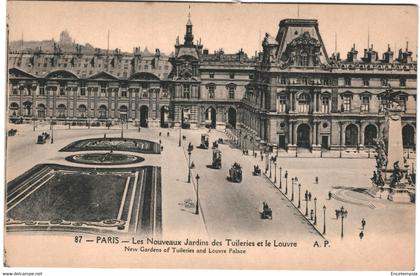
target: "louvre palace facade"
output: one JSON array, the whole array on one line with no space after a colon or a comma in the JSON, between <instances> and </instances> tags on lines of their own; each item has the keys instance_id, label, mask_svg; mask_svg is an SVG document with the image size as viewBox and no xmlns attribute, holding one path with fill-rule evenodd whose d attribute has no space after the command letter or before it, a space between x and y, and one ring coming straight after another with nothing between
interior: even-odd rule
<instances>
[{"instance_id":1,"label":"louvre palace facade","mask_svg":"<svg viewBox=\"0 0 420 276\"><path fill-rule=\"evenodd\" d=\"M396 90L403 110L403 142L405 147L415 148L416 122L416 92L417 64L408 48L393 52L390 48L380 56L371 45L360 54L354 44L344 58L338 52L329 56L323 44L317 20L301 19L281 19L277 36L266 34L262 43L262 51L250 58L241 50L234 54L227 54L221 49L211 53L203 47L200 40L194 40L192 21L188 19L183 41L176 37L174 53L166 56L157 49L152 52L135 47L132 53L121 52L118 48L112 51L75 44L66 32L62 32L58 42L51 41L51 47L47 49L40 47L13 49L9 47L8 65L9 71L9 92L8 103L10 120L29 123L42 121L76 125L87 125L125 122L142 127L167 127L233 129L240 140L246 140L262 148L269 146L290 151L300 148L335 150L342 147L359 148L373 145L373 139L381 135L385 126L384 101L383 96L387 89Z\"/></svg>"}]
</instances>

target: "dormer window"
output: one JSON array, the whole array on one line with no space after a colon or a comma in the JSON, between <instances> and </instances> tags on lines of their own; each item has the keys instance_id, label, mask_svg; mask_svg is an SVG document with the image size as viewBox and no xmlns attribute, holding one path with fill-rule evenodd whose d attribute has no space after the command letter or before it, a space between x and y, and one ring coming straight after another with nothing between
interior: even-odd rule
<instances>
[{"instance_id":1,"label":"dormer window","mask_svg":"<svg viewBox=\"0 0 420 276\"><path fill-rule=\"evenodd\" d=\"M365 86L369 86L369 79L363 79L363 85Z\"/></svg>"},{"instance_id":2,"label":"dormer window","mask_svg":"<svg viewBox=\"0 0 420 276\"><path fill-rule=\"evenodd\" d=\"M345 85L347 86L351 86L351 78L347 77L349 78L345 78Z\"/></svg>"}]
</instances>

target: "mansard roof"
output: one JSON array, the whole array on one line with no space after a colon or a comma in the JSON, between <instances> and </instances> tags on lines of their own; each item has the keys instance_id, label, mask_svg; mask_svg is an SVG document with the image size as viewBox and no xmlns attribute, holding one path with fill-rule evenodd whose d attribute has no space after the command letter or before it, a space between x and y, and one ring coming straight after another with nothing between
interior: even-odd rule
<instances>
[{"instance_id":1,"label":"mansard roof","mask_svg":"<svg viewBox=\"0 0 420 276\"><path fill-rule=\"evenodd\" d=\"M279 45L276 54L279 61L286 50L288 46L293 46L299 44L312 44L314 43L319 44L321 54L320 59L320 63L324 64L328 63L328 55L322 40L319 30L318 25L318 21L313 19L285 19L279 22L279 30L276 39Z\"/></svg>"}]
</instances>

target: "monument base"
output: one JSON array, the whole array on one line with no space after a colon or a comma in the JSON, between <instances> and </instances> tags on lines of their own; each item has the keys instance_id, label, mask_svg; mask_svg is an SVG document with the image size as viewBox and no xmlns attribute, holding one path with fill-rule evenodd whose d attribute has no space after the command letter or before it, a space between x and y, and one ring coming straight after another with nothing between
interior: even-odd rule
<instances>
[{"instance_id":1,"label":"monument base","mask_svg":"<svg viewBox=\"0 0 420 276\"><path fill-rule=\"evenodd\" d=\"M373 184L371 188L367 190L367 193L371 196L375 198L383 199L387 199L389 195L391 192L391 187L387 186L379 187Z\"/></svg>"},{"instance_id":2,"label":"monument base","mask_svg":"<svg viewBox=\"0 0 420 276\"><path fill-rule=\"evenodd\" d=\"M406 189L392 189L392 191L388 196L388 198L390 201L403 203L409 203L413 202L412 196L411 196L410 192Z\"/></svg>"}]
</instances>

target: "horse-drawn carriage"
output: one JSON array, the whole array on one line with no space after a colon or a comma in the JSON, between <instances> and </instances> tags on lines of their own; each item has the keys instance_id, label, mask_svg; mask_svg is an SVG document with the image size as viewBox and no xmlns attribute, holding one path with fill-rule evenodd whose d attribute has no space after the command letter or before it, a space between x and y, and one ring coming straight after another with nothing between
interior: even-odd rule
<instances>
[{"instance_id":1,"label":"horse-drawn carriage","mask_svg":"<svg viewBox=\"0 0 420 276\"><path fill-rule=\"evenodd\" d=\"M254 165L254 169L253 174L254 176L258 176L261 175L261 167L260 169L258 165Z\"/></svg>"},{"instance_id":2,"label":"horse-drawn carriage","mask_svg":"<svg viewBox=\"0 0 420 276\"><path fill-rule=\"evenodd\" d=\"M212 162L212 167L215 169L220 169L222 167L221 160L221 152L218 148L214 148L216 149L213 149Z\"/></svg>"},{"instance_id":3,"label":"horse-drawn carriage","mask_svg":"<svg viewBox=\"0 0 420 276\"><path fill-rule=\"evenodd\" d=\"M264 203L263 201L263 211L261 213L261 218L264 219L270 219L271 221L272 217L272 210L265 201Z\"/></svg>"},{"instance_id":4,"label":"horse-drawn carriage","mask_svg":"<svg viewBox=\"0 0 420 276\"><path fill-rule=\"evenodd\" d=\"M242 170L241 166L237 163L235 162L232 167L232 168L229 169L229 175L228 180L232 182L238 182L238 183L242 181Z\"/></svg>"},{"instance_id":5,"label":"horse-drawn carriage","mask_svg":"<svg viewBox=\"0 0 420 276\"><path fill-rule=\"evenodd\" d=\"M209 135L207 134L202 134L201 137L201 143L199 147L200 148L204 149L208 149L209 147Z\"/></svg>"},{"instance_id":6,"label":"horse-drawn carriage","mask_svg":"<svg viewBox=\"0 0 420 276\"><path fill-rule=\"evenodd\" d=\"M13 129L13 128L8 131L8 136L15 136L17 132L17 129Z\"/></svg>"}]
</instances>

